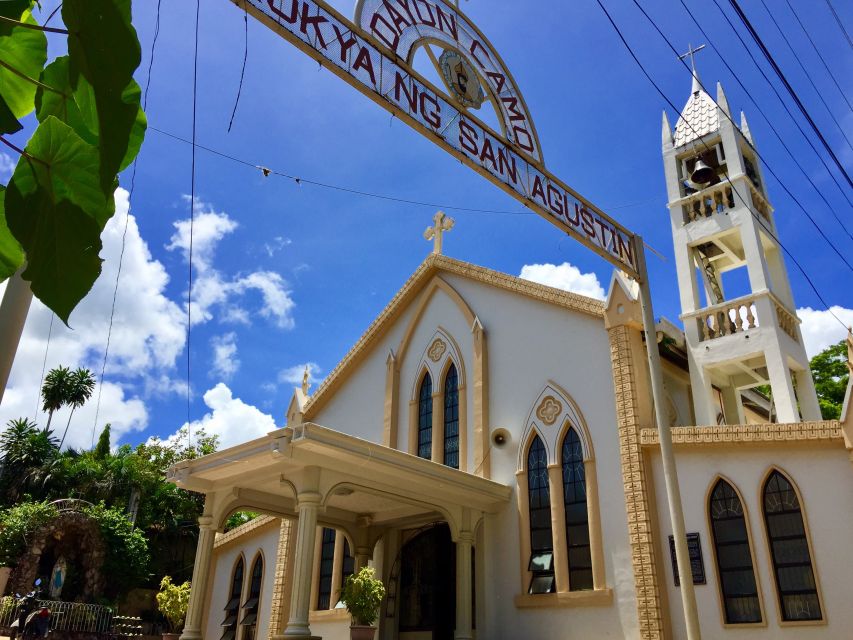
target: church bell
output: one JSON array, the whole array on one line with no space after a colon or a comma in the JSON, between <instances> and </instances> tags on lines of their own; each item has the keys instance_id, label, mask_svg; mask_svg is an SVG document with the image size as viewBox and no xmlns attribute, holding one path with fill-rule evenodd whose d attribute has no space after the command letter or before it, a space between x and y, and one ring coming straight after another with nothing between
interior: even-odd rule
<instances>
[{"instance_id":1,"label":"church bell","mask_svg":"<svg viewBox=\"0 0 853 640\"><path fill-rule=\"evenodd\" d=\"M710 182L715 174L714 170L703 162L701 158L699 158L696 163L690 177L691 182L698 184L706 184Z\"/></svg>"}]
</instances>

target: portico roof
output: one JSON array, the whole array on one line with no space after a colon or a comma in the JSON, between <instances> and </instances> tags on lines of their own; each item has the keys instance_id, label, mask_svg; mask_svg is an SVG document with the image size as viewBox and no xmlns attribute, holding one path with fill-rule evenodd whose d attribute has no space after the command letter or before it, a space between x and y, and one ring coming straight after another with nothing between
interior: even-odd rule
<instances>
[{"instance_id":1,"label":"portico roof","mask_svg":"<svg viewBox=\"0 0 853 640\"><path fill-rule=\"evenodd\" d=\"M254 440L196 459L179 462L168 470L167 479L183 488L206 494L213 507L205 509L220 522L236 509L249 509L279 516L294 516L298 513L297 496L304 491L319 493L323 509L319 521L350 530L366 522L375 527L396 526L411 520L446 519L454 536L463 518L499 511L510 500L511 488L505 485L313 423L306 423L295 427L279 429Z\"/></svg>"}]
</instances>

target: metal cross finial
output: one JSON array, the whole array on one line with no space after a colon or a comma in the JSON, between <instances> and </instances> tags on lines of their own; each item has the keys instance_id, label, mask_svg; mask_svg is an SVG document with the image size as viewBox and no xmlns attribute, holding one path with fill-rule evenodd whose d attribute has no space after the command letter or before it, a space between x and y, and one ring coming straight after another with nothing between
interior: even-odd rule
<instances>
[{"instance_id":1,"label":"metal cross finial","mask_svg":"<svg viewBox=\"0 0 853 640\"><path fill-rule=\"evenodd\" d=\"M706 47L703 44L694 49L690 43L687 52L679 56L679 60L683 60L689 56L691 61L691 67L694 73L696 72L694 55Z\"/></svg>"},{"instance_id":2,"label":"metal cross finial","mask_svg":"<svg viewBox=\"0 0 853 640\"><path fill-rule=\"evenodd\" d=\"M433 240L434 244L432 253L439 256L442 252L442 239L443 233L453 228L455 220L445 215L443 211L439 211L433 216L434 226L427 227L423 235L426 240Z\"/></svg>"}]
</instances>

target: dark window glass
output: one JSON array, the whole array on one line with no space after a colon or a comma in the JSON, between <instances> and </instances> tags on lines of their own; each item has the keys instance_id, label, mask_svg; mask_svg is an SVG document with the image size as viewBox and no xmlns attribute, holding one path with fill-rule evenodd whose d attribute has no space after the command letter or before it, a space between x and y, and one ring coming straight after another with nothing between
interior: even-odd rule
<instances>
[{"instance_id":1,"label":"dark window glass","mask_svg":"<svg viewBox=\"0 0 853 640\"><path fill-rule=\"evenodd\" d=\"M445 378L444 395L444 464L453 468L459 469L459 413L458 380L456 366L452 363Z\"/></svg>"},{"instance_id":2,"label":"dark window glass","mask_svg":"<svg viewBox=\"0 0 853 640\"><path fill-rule=\"evenodd\" d=\"M401 565L399 587L399 632L432 632L424 635L438 640L453 639L455 624L455 596L456 550L446 523L425 530L414 537L403 546L401 553Z\"/></svg>"},{"instance_id":3,"label":"dark window glass","mask_svg":"<svg viewBox=\"0 0 853 640\"><path fill-rule=\"evenodd\" d=\"M741 623L760 623L762 619L761 611L745 519L742 504L734 488L727 481L719 480L712 491L709 506L718 575L723 602L726 622L730 624Z\"/></svg>"},{"instance_id":4,"label":"dark window glass","mask_svg":"<svg viewBox=\"0 0 853 640\"><path fill-rule=\"evenodd\" d=\"M234 568L231 581L228 601L225 607L225 617L221 625L224 629L220 640L230 640L236 635L238 611L240 606L244 573L244 565L243 558L240 556Z\"/></svg>"},{"instance_id":5,"label":"dark window glass","mask_svg":"<svg viewBox=\"0 0 853 640\"><path fill-rule=\"evenodd\" d=\"M348 541L345 537L344 542L344 549L342 567L341 584L342 588L347 578L354 574L355 563L355 559L352 555Z\"/></svg>"},{"instance_id":6,"label":"dark window glass","mask_svg":"<svg viewBox=\"0 0 853 640\"><path fill-rule=\"evenodd\" d=\"M263 572L263 559L259 554L254 563L252 570L249 592L246 602L242 605L243 616L239 624L245 628L242 635L242 640L255 640L259 601Z\"/></svg>"},{"instance_id":7,"label":"dark window glass","mask_svg":"<svg viewBox=\"0 0 853 640\"><path fill-rule=\"evenodd\" d=\"M334 553L336 534L335 529L329 528L323 528L320 561L319 581L317 610L326 610L330 608L331 602L331 590L333 573Z\"/></svg>"},{"instance_id":8,"label":"dark window glass","mask_svg":"<svg viewBox=\"0 0 853 640\"><path fill-rule=\"evenodd\" d=\"M569 427L562 444L562 472L565 512L565 518L569 571L569 586L572 591L593 589L593 586L585 475L582 444L574 429Z\"/></svg>"},{"instance_id":9,"label":"dark window glass","mask_svg":"<svg viewBox=\"0 0 853 640\"><path fill-rule=\"evenodd\" d=\"M531 555L528 569L533 573L528 593L549 593L554 591L553 550L549 482L547 463L547 454L543 443L537 435L531 443L528 453L527 462L528 500L530 523Z\"/></svg>"},{"instance_id":10,"label":"dark window glass","mask_svg":"<svg viewBox=\"0 0 853 640\"><path fill-rule=\"evenodd\" d=\"M425 373L420 387L419 396L418 431L418 451L417 455L422 458L431 459L432 443L432 416L433 410L432 403L432 382L429 373Z\"/></svg>"},{"instance_id":11,"label":"dark window glass","mask_svg":"<svg viewBox=\"0 0 853 640\"><path fill-rule=\"evenodd\" d=\"M763 495L764 513L783 621L820 620L822 616L799 499L790 482L779 471L774 471L765 484Z\"/></svg>"}]
</instances>

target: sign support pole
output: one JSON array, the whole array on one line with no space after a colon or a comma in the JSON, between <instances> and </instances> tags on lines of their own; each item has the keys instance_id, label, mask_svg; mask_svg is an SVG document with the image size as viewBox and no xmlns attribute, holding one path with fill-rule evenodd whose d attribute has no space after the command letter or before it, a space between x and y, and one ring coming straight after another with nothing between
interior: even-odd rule
<instances>
[{"instance_id":1,"label":"sign support pole","mask_svg":"<svg viewBox=\"0 0 853 640\"><path fill-rule=\"evenodd\" d=\"M670 427L666 422L664 391L661 364L657 344L656 331L643 240L637 235L635 244L640 276L639 293L642 312L653 400L669 511L675 546L682 604L688 640L701 640L701 636L690 561L679 485Z\"/></svg>"}]
</instances>

